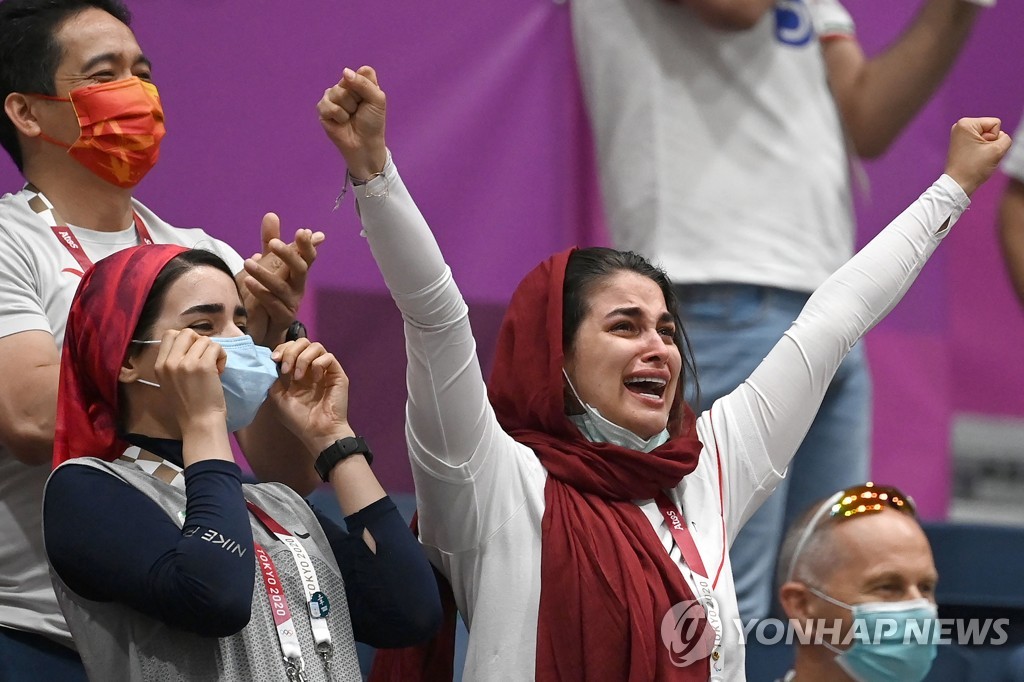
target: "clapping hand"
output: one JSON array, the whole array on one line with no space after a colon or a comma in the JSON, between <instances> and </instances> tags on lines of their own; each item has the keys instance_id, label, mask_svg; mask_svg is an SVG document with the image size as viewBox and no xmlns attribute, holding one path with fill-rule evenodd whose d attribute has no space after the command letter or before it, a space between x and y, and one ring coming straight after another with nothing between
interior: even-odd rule
<instances>
[{"instance_id":1,"label":"clapping hand","mask_svg":"<svg viewBox=\"0 0 1024 682\"><path fill-rule=\"evenodd\" d=\"M281 240L280 220L275 213L266 213L261 224L261 237L262 251L244 262L245 274L240 280L242 301L247 310L249 330L256 342L272 348L282 341L289 325L295 320L304 294L308 271L317 257L317 247L324 242L325 234L305 229L296 230L294 243L287 244Z\"/></svg>"}]
</instances>

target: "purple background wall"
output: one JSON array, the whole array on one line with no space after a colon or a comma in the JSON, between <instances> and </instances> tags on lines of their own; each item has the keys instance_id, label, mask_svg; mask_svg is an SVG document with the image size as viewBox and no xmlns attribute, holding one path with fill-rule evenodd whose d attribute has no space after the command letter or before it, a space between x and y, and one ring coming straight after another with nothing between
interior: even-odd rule
<instances>
[{"instance_id":1,"label":"purple background wall","mask_svg":"<svg viewBox=\"0 0 1024 682\"><path fill-rule=\"evenodd\" d=\"M949 432L951 415L960 412L1024 416L1024 397L1017 388L1024 379L1024 366L1017 359L1017 348L1024 337L1024 319L1006 277L995 233L996 207L1006 179L999 174L975 195L972 205L904 301L867 339L875 386L874 474L877 478L901 483L920 499L923 513L933 519L945 513L949 492ZM860 197L858 218L862 243L917 195L944 163L948 127L960 116L995 115L1012 135L1024 108L1024 90L1020 86L1019 71L1022 57L1015 34L1024 23L1024 6L1004 2L983 14L957 64L944 86L883 159L865 165L871 180L870 197ZM920 3L894 3L877 0L846 0L857 21L860 39L869 55L880 51L906 27Z\"/></svg>"},{"instance_id":2,"label":"purple background wall","mask_svg":"<svg viewBox=\"0 0 1024 682\"><path fill-rule=\"evenodd\" d=\"M581 107L570 40L568 6L547 0L523 0L505 5L456 0L441 4L402 0L371 4L316 0L299 3L134 0L135 28L161 91L169 125L160 163L140 187L137 195L171 223L202 226L248 256L258 245L260 215L271 209L281 214L286 234L301 226L322 229L330 235L312 276L313 291L303 315L340 356L353 379L354 423L374 440L384 481L399 490L411 489L401 436L404 361L400 325L359 232L351 203L331 212L345 168L320 131L313 105L345 66L374 65L389 96L389 146L472 304L485 357L503 305L519 278L541 258L570 244L604 242L587 123ZM906 300L868 339L876 383L875 470L878 478L900 482L917 497L928 517L943 515L948 495L949 416L958 410L1024 416L1024 364L1015 361L1024 326L999 259L993 228L995 204L1004 182L1001 177L979 192L971 209ZM1007 0L984 15L950 80L885 158L866 165L872 189L859 203L862 242L910 202L941 170L949 125L961 115L998 115L1013 129L1024 105L1018 70L1017 28L1024 24L1024 6ZM899 33L918 3L847 0L868 53L875 53ZM0 189L14 189L21 180L6 157L0 163Z\"/></svg>"}]
</instances>

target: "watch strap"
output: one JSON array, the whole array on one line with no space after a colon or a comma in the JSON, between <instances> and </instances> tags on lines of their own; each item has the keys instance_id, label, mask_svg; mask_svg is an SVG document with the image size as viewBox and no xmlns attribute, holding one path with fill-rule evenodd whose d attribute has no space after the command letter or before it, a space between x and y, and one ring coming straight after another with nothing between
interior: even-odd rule
<instances>
[{"instance_id":1,"label":"watch strap","mask_svg":"<svg viewBox=\"0 0 1024 682\"><path fill-rule=\"evenodd\" d=\"M297 340L301 338L308 338L306 326L300 321L295 319L289 326L286 332L285 340L289 342Z\"/></svg>"},{"instance_id":2,"label":"watch strap","mask_svg":"<svg viewBox=\"0 0 1024 682\"><path fill-rule=\"evenodd\" d=\"M321 479L325 482L329 482L329 474L337 464L351 456L358 454L363 454L368 464L372 465L373 457L372 453L366 442L362 437L355 436L339 439L322 451L314 463L314 467Z\"/></svg>"}]
</instances>

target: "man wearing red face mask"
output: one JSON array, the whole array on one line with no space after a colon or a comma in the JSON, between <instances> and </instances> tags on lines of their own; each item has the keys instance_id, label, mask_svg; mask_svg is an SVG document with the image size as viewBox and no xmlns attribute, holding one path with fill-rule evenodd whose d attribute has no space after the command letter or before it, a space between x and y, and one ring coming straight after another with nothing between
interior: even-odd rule
<instances>
[{"instance_id":1,"label":"man wearing red face mask","mask_svg":"<svg viewBox=\"0 0 1024 682\"><path fill-rule=\"evenodd\" d=\"M293 244L282 243L278 218L269 213L262 226L263 254L245 263L233 249L200 230L173 228L132 197L134 187L156 163L165 129L159 94L151 79L151 68L128 25L130 16L119 0L5 0L0 3L0 97L5 111L0 118L0 140L28 182L22 190L0 197L0 395L0 595L0 679L85 679L49 580L42 544L40 505L52 455L60 350L71 299L83 274L96 261L122 249L142 243L170 243L210 249L222 257L239 279L249 317L249 332L258 343L272 347L284 341L303 294L306 273L323 235L300 229ZM284 481L304 495L319 482L312 467L278 456L283 452L299 452L271 410L263 410L251 426L238 432L260 479Z\"/></svg>"}]
</instances>

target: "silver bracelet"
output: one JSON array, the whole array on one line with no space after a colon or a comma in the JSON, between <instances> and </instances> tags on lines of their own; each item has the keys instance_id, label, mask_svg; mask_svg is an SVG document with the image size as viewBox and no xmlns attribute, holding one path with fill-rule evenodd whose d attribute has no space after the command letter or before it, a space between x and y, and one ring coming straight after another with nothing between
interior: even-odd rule
<instances>
[{"instance_id":1,"label":"silver bracelet","mask_svg":"<svg viewBox=\"0 0 1024 682\"><path fill-rule=\"evenodd\" d=\"M335 201L334 211L341 205L342 201L348 192L349 186L364 186L379 177L383 177L384 182L384 186L382 190L378 192L367 191L366 197L385 198L389 196L390 186L390 182L385 172L387 161L385 161L385 168L378 172L372 174L369 178L363 179L354 178L347 168L346 170L345 179L341 190Z\"/></svg>"}]
</instances>

